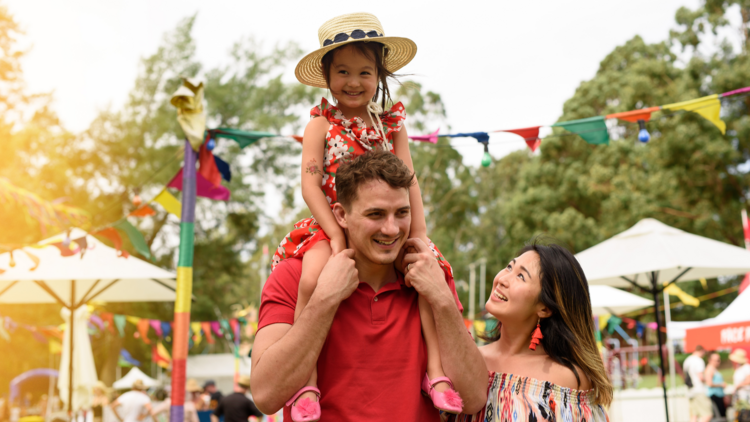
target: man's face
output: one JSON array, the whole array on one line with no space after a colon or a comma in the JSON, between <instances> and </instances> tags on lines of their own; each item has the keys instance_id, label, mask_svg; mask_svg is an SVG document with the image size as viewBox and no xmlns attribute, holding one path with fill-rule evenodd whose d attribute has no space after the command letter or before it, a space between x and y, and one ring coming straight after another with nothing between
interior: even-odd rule
<instances>
[{"instance_id":1,"label":"man's face","mask_svg":"<svg viewBox=\"0 0 750 422\"><path fill-rule=\"evenodd\" d=\"M374 264L382 265L391 264L395 261L409 234L411 219L409 196L408 190L404 188L393 188L383 181L379 180L372 180L358 187L357 197L352 203L349 210L343 208L343 218L338 221L347 232L348 240L348 247L355 250L355 259L369 261Z\"/></svg>"}]
</instances>

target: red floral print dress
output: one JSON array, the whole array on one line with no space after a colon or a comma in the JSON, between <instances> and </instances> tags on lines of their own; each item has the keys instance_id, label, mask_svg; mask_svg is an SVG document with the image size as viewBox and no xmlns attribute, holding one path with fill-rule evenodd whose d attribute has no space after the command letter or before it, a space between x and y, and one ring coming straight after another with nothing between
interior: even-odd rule
<instances>
[{"instance_id":1,"label":"red floral print dress","mask_svg":"<svg viewBox=\"0 0 750 422\"><path fill-rule=\"evenodd\" d=\"M322 171L323 175L321 188L331 206L337 202L335 179L337 170L341 163L368 152L379 145L389 151L394 152L393 143L393 135L401 130L405 117L405 109L401 102L397 103L390 109L380 116L386 140L382 140L380 134L373 128L368 128L363 120L358 117L347 119L341 111L323 98L320 105L313 108L310 113L311 117L324 116L330 124L325 141L325 151ZM272 260L272 270L284 259L292 257L302 257L317 241L330 240L313 216L295 223L293 230L284 237L277 249ZM429 245L447 276L452 277L452 269L435 245L430 240Z\"/></svg>"}]
</instances>

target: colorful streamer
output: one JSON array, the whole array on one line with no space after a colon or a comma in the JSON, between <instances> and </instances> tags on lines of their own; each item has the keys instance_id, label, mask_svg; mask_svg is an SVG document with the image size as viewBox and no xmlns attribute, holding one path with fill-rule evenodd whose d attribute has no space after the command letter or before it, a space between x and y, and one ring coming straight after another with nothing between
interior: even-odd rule
<instances>
[{"instance_id":1,"label":"colorful streamer","mask_svg":"<svg viewBox=\"0 0 750 422\"><path fill-rule=\"evenodd\" d=\"M560 127L578 135L590 144L597 145L603 144L608 146L609 140L609 136L606 125L604 116L598 116L589 118L563 122L559 122L552 125L552 127Z\"/></svg>"},{"instance_id":2,"label":"colorful streamer","mask_svg":"<svg viewBox=\"0 0 750 422\"><path fill-rule=\"evenodd\" d=\"M168 212L181 218L181 203L170 193L165 188L151 201L158 203Z\"/></svg>"},{"instance_id":3,"label":"colorful streamer","mask_svg":"<svg viewBox=\"0 0 750 422\"><path fill-rule=\"evenodd\" d=\"M721 103L717 94L712 95L696 99L662 106L662 109L669 110L680 110L693 111L701 115L715 125L724 135L726 131L726 124L720 118L720 113Z\"/></svg>"},{"instance_id":4,"label":"colorful streamer","mask_svg":"<svg viewBox=\"0 0 750 422\"><path fill-rule=\"evenodd\" d=\"M230 191L225 187L221 185L216 186L207 180L199 173L195 173L196 192L197 196L204 197L210 199L224 201L228 201L230 197ZM167 186L173 188L180 190L182 190L183 176L183 169L180 169Z\"/></svg>"},{"instance_id":5,"label":"colorful streamer","mask_svg":"<svg viewBox=\"0 0 750 422\"><path fill-rule=\"evenodd\" d=\"M150 252L149 248L142 234L131 224L126 220L122 219L112 226L124 232L128 237L130 241L138 252L145 257L149 259L154 260L154 258Z\"/></svg>"}]
</instances>

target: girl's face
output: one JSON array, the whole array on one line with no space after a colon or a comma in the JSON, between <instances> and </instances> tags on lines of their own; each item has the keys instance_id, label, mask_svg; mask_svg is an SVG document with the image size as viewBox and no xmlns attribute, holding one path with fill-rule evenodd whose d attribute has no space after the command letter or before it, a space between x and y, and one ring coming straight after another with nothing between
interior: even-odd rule
<instances>
[{"instance_id":1,"label":"girl's face","mask_svg":"<svg viewBox=\"0 0 750 422\"><path fill-rule=\"evenodd\" d=\"M340 106L350 109L355 109L366 107L377 91L378 79L376 63L373 59L364 55L351 46L345 46L335 50L330 72L330 90Z\"/></svg>"},{"instance_id":2,"label":"girl's face","mask_svg":"<svg viewBox=\"0 0 750 422\"><path fill-rule=\"evenodd\" d=\"M533 251L528 251L511 261L506 268L500 271L494 279L492 292L486 303L486 310L500 321L505 323L514 322L525 322L529 320L536 321L547 308L538 301L541 290L540 269L539 255Z\"/></svg>"},{"instance_id":3,"label":"girl's face","mask_svg":"<svg viewBox=\"0 0 750 422\"><path fill-rule=\"evenodd\" d=\"M717 367L720 365L721 361L720 355L719 355L715 353L709 357L709 364L710 364L715 367Z\"/></svg>"}]
</instances>

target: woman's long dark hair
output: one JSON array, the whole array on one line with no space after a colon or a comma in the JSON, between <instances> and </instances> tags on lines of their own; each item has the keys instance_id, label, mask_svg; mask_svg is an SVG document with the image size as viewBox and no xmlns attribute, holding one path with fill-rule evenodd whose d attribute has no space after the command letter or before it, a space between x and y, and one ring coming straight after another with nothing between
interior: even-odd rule
<instances>
[{"instance_id":1,"label":"woman's long dark hair","mask_svg":"<svg viewBox=\"0 0 750 422\"><path fill-rule=\"evenodd\" d=\"M378 88L372 101L377 102L382 93L381 104L383 110L387 110L387 101L392 103L387 79L390 78L396 80L397 75L387 69L385 62L388 55L388 50L382 43L376 42L371 42L359 41L350 43L332 50L326 53L321 60L323 75L330 90L330 72L335 52L340 49L345 47L350 46L363 55L373 60L376 65L379 82Z\"/></svg>"},{"instance_id":2,"label":"woman's long dark hair","mask_svg":"<svg viewBox=\"0 0 750 422\"><path fill-rule=\"evenodd\" d=\"M538 300L551 310L551 316L541 320L540 325L543 336L541 343L546 353L554 360L572 370L580 386L580 377L574 365L578 366L588 376L597 394L597 402L606 406L610 404L613 398L613 388L608 378L600 355L596 343L588 285L584 272L575 257L564 247L551 243L544 244L538 239L534 239L531 243L520 250L517 256L530 251L536 252L540 259L540 273L541 291ZM491 342L500 339L500 325L490 333L483 340Z\"/></svg>"}]
</instances>

